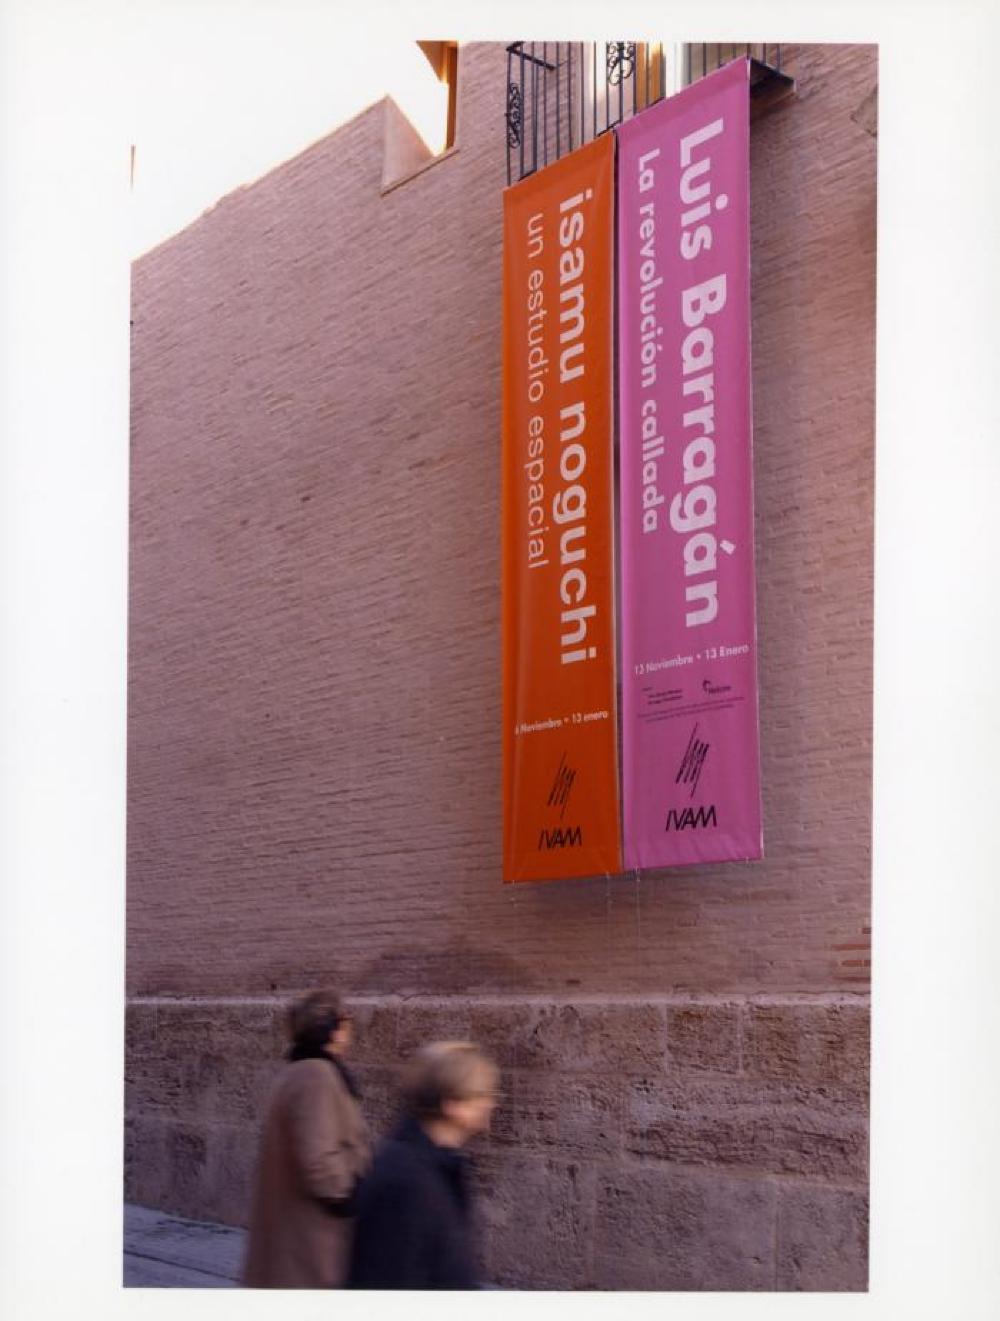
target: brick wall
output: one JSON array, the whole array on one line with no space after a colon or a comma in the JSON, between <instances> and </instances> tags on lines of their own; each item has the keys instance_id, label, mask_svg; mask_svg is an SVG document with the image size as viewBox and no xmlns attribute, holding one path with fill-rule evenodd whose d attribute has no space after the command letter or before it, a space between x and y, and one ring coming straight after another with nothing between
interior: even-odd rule
<instances>
[{"instance_id":1,"label":"brick wall","mask_svg":"<svg viewBox=\"0 0 1000 1321\"><path fill-rule=\"evenodd\" d=\"M278 1046L273 1007L289 991L329 980L359 995L371 1014L362 1061L376 1124L388 1117L391 1070L400 1050L426 1036L468 1030L494 1046L504 1066L505 1101L481 1158L490 1271L507 1284L619 1287L851 1288L863 1285L870 845L875 149L873 47L785 47L799 95L752 126L753 354L765 862L505 889L500 877L499 394L503 59L486 45L463 48L457 151L383 195L384 105L378 105L214 210L134 266L130 612L128 887L128 1193L154 1206L240 1221L255 1118ZM558 1239L540 1240L527 1206Z\"/></svg>"}]
</instances>

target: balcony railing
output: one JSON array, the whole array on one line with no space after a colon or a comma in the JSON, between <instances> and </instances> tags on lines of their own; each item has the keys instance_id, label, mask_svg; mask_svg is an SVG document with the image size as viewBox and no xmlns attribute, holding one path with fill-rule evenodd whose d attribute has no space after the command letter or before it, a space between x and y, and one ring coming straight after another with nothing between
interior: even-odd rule
<instances>
[{"instance_id":1,"label":"balcony railing","mask_svg":"<svg viewBox=\"0 0 1000 1321\"><path fill-rule=\"evenodd\" d=\"M564 43L519 41L506 47L507 87L505 122L508 183L518 181L733 59L742 56L752 59L753 83L785 92L792 82L781 70L781 45L690 44L679 46L645 42Z\"/></svg>"}]
</instances>

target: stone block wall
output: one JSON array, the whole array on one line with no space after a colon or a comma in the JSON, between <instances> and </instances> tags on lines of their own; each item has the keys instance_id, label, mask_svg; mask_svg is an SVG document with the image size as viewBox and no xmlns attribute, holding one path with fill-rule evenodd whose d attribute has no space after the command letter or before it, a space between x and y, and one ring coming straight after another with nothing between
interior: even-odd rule
<instances>
[{"instance_id":1,"label":"stone block wall","mask_svg":"<svg viewBox=\"0 0 1000 1321\"><path fill-rule=\"evenodd\" d=\"M533 1289L864 1289L867 1269L867 1012L863 1005L841 998L688 1000L669 997L564 1000L442 997L413 1000L365 998L354 1002L359 1037L353 1057L373 1132L384 1133L394 1121L398 1064L415 1045L430 1039L470 1037L484 1044L501 1067L501 1097L489 1134L472 1148L485 1277L502 1286ZM178 1213L245 1224L259 1121L283 1045L281 1003L273 1000L184 1002L150 998L130 1004L127 1092L127 1197Z\"/></svg>"}]
</instances>

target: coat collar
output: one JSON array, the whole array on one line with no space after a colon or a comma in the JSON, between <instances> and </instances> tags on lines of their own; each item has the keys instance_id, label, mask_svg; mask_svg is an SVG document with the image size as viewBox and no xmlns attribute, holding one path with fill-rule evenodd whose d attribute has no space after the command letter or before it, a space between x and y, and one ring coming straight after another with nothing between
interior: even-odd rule
<instances>
[{"instance_id":1,"label":"coat collar","mask_svg":"<svg viewBox=\"0 0 1000 1321\"><path fill-rule=\"evenodd\" d=\"M287 1059L291 1062L295 1062L305 1059L318 1059L326 1061L338 1072L346 1088L355 1101L360 1101L360 1089L354 1076L341 1059L321 1049L307 1047L293 1046L288 1053Z\"/></svg>"},{"instance_id":2,"label":"coat collar","mask_svg":"<svg viewBox=\"0 0 1000 1321\"><path fill-rule=\"evenodd\" d=\"M409 1146L424 1159L438 1166L449 1173L459 1171L464 1164L464 1159L459 1149L441 1146L434 1142L415 1116L407 1115L399 1123L392 1135L395 1140Z\"/></svg>"}]
</instances>

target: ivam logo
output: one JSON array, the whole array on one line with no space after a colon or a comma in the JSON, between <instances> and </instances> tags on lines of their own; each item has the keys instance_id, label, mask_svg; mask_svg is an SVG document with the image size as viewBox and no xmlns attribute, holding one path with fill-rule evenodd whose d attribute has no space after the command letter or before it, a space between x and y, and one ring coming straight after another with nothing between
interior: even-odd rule
<instances>
[{"instance_id":1,"label":"ivam logo","mask_svg":"<svg viewBox=\"0 0 1000 1321\"><path fill-rule=\"evenodd\" d=\"M582 826L550 829L543 828L540 830L538 846L539 850L550 850L582 846Z\"/></svg>"},{"instance_id":2,"label":"ivam logo","mask_svg":"<svg viewBox=\"0 0 1000 1321\"><path fill-rule=\"evenodd\" d=\"M696 810L690 807L681 810L669 809L665 828L667 832L712 827L717 826L716 809L714 804L706 808L701 807Z\"/></svg>"}]
</instances>

